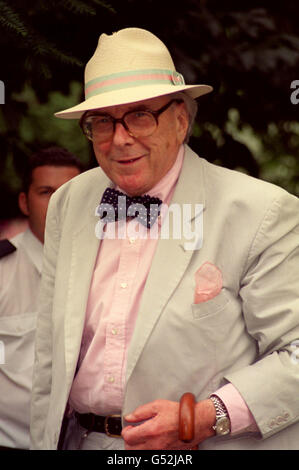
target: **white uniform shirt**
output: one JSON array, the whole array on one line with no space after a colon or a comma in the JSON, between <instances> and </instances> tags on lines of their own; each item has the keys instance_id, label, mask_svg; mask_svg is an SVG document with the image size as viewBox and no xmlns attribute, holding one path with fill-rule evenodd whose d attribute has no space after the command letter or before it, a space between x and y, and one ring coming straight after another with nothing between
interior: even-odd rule
<instances>
[{"instance_id":1,"label":"white uniform shirt","mask_svg":"<svg viewBox=\"0 0 299 470\"><path fill-rule=\"evenodd\" d=\"M34 342L36 321L37 299L41 276L43 245L33 234L29 228L9 241L18 249L0 259L0 446L4 446L24 449L29 448L29 420L32 374L34 359Z\"/></svg>"}]
</instances>

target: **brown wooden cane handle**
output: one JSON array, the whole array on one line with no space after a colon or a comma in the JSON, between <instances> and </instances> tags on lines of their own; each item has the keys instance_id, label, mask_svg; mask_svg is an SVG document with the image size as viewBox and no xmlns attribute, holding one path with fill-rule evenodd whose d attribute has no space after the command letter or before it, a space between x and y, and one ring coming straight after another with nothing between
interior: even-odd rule
<instances>
[{"instance_id":1,"label":"brown wooden cane handle","mask_svg":"<svg viewBox=\"0 0 299 470\"><path fill-rule=\"evenodd\" d=\"M193 394L189 392L183 394L180 400L179 417L179 439L186 443L190 442L194 439L195 429L195 423L194 425L195 417L195 398Z\"/></svg>"}]
</instances>

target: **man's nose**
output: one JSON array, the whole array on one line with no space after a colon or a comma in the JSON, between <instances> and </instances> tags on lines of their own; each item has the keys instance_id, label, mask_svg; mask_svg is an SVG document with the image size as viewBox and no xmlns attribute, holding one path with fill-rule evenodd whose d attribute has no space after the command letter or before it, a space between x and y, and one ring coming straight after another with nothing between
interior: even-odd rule
<instances>
[{"instance_id":1,"label":"man's nose","mask_svg":"<svg viewBox=\"0 0 299 470\"><path fill-rule=\"evenodd\" d=\"M124 126L122 123L118 122L116 123L115 124L115 128L113 137L113 141L115 145L121 145L132 144L134 141L134 137L132 137L128 131Z\"/></svg>"}]
</instances>

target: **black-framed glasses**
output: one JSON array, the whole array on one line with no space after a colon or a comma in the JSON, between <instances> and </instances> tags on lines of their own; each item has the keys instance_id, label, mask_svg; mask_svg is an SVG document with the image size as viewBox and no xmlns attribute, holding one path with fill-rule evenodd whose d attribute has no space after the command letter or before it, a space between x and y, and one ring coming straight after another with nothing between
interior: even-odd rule
<instances>
[{"instance_id":1,"label":"black-framed glasses","mask_svg":"<svg viewBox=\"0 0 299 470\"><path fill-rule=\"evenodd\" d=\"M140 137L148 137L155 131L159 123L158 120L159 115L168 109L173 102L180 103L183 101L178 99L173 99L159 109L157 110L142 109L142 108L126 112L121 118L117 118L105 113L87 111L80 119L80 125L86 137L92 141L103 142L112 138L115 131L116 123L121 123L130 136L137 138Z\"/></svg>"}]
</instances>

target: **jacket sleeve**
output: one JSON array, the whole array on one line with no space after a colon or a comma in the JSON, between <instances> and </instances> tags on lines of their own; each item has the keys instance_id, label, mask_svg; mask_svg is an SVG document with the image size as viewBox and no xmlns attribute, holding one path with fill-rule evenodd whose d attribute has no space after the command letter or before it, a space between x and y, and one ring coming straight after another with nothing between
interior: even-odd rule
<instances>
[{"instance_id":1,"label":"jacket sleeve","mask_svg":"<svg viewBox=\"0 0 299 470\"><path fill-rule=\"evenodd\" d=\"M251 245L243 272L240 289L240 295L242 299L244 319L248 333L256 340L257 348L256 362L226 375L226 379L234 385L241 394L254 417L263 438L268 437L299 420L299 357L296 353L299 345L299 199L282 191L280 196L275 200L268 209Z\"/></svg>"}]
</instances>

